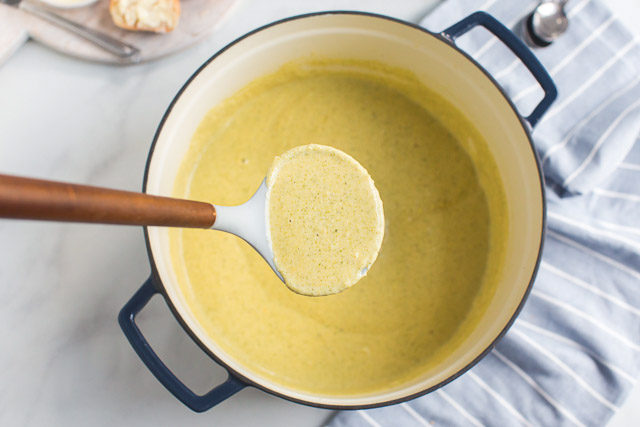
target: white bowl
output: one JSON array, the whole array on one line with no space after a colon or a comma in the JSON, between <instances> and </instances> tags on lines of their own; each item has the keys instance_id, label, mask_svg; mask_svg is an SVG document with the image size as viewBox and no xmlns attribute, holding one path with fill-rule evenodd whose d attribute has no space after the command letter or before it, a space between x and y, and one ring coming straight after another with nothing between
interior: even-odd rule
<instances>
[{"instance_id":1,"label":"white bowl","mask_svg":"<svg viewBox=\"0 0 640 427\"><path fill-rule=\"evenodd\" d=\"M38 0L42 3L56 8L65 9L70 9L84 7L95 3L99 0Z\"/></svg>"}]
</instances>

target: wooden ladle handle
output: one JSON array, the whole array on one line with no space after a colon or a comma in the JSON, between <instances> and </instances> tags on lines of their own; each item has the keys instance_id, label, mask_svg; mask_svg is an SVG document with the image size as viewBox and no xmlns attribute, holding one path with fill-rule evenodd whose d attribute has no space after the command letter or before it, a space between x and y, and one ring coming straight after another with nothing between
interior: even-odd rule
<instances>
[{"instance_id":1,"label":"wooden ladle handle","mask_svg":"<svg viewBox=\"0 0 640 427\"><path fill-rule=\"evenodd\" d=\"M12 176L0 175L0 218L26 219L110 224L166 226L198 228L211 228L216 218L215 207L208 203L149 195L142 193L131 192Z\"/></svg>"}]
</instances>

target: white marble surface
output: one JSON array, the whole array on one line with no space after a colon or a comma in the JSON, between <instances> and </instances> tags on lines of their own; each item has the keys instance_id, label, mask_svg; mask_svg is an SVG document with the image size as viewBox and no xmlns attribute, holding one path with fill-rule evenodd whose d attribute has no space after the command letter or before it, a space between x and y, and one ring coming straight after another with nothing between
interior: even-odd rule
<instances>
[{"instance_id":1,"label":"white marble surface","mask_svg":"<svg viewBox=\"0 0 640 427\"><path fill-rule=\"evenodd\" d=\"M0 425L13 426L134 425L317 426L330 416L331 412L293 404L249 388L205 414L193 414L162 387L133 352L117 324L117 312L150 273L141 228L66 224L0 220L0 335L4 344L0 356ZM288 0L257 1L244 0L215 35L194 48L157 62L127 68L86 63L54 52L30 42L0 67L0 172L133 190L140 190L148 148L161 117L177 90L196 68L222 46L255 27L286 16L324 9L355 9L382 13L417 22L436 0L348 0L312 1ZM203 392L225 377L225 372L203 355L178 326L163 302L157 296L139 318L143 330L168 365L195 390ZM635 426L640 418L640 391L636 391L610 424L614 427ZM609 3L640 37L638 0L616 0Z\"/></svg>"}]
</instances>

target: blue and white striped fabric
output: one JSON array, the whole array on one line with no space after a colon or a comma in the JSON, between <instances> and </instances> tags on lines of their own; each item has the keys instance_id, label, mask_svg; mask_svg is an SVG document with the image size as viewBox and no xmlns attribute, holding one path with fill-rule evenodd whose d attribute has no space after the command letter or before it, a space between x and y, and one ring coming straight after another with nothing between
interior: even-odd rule
<instances>
[{"instance_id":1,"label":"blue and white striped fabric","mask_svg":"<svg viewBox=\"0 0 640 427\"><path fill-rule=\"evenodd\" d=\"M603 426L625 399L640 373L640 47L629 33L598 0L571 0L567 6L570 23L569 31L551 46L534 51L552 76L559 90L559 98L532 134L547 178L548 230L541 268L528 301L512 329L486 358L463 376L434 393L400 405L364 411L339 412L329 423L330 427L375 426ZM522 113L527 114L543 95L521 64L488 32L474 30L459 40L459 44L490 71L507 91ZM437 32L476 10L485 10L514 30L539 1L521 0L447 0L422 23Z\"/></svg>"}]
</instances>

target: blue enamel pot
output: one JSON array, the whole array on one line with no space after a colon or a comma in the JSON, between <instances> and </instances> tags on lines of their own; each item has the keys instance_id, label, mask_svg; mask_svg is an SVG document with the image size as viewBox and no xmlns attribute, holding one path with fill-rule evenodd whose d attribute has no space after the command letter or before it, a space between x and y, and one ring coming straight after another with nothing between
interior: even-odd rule
<instances>
[{"instance_id":1,"label":"blue enamel pot","mask_svg":"<svg viewBox=\"0 0 640 427\"><path fill-rule=\"evenodd\" d=\"M207 111L256 78L275 71L283 64L312 53L322 56L376 61L413 72L430 89L441 95L461 111L487 141L503 181L508 205L509 229L503 276L484 315L478 320L474 330L450 356L415 380L367 395L343 396L313 394L292 389L268 379L231 357L206 333L185 301L170 259L168 229L147 227L145 233L152 274L121 311L119 321L124 333L143 362L165 387L193 411L205 411L247 386L254 387L295 402L324 408L353 409L376 407L402 402L430 392L457 378L487 354L515 320L529 292L539 264L545 225L544 185L531 137L532 129L556 97L556 89L548 74L528 48L505 27L486 13L476 12L437 35L415 25L384 16L352 12L325 12L289 18L260 28L231 43L204 63L189 79L176 96L162 119L151 148L145 173L144 192L170 196L179 166L196 128ZM136 316L156 293L161 295L181 326L205 352L229 372L228 379L204 395L195 394L177 378L156 355L136 325ZM545 96L528 117L522 117L494 79L476 62L456 46L455 39L476 26L482 26L513 51L540 84Z\"/></svg>"}]
</instances>

